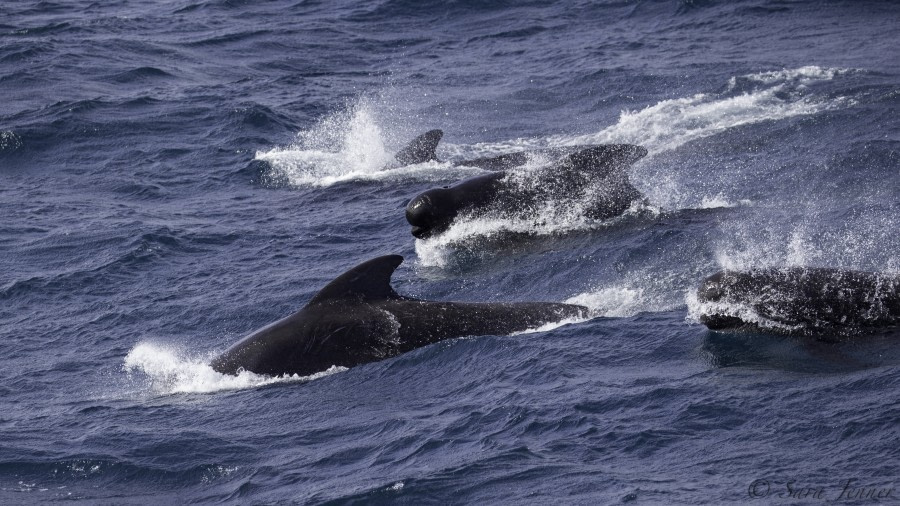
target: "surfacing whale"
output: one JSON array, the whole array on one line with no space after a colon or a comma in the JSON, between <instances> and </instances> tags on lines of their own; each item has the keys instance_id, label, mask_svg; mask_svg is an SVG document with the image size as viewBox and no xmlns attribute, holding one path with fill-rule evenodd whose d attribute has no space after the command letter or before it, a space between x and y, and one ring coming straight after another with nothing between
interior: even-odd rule
<instances>
[{"instance_id":1,"label":"surfacing whale","mask_svg":"<svg viewBox=\"0 0 900 506\"><path fill-rule=\"evenodd\" d=\"M398 295L390 285L390 277L404 259L398 255L388 255L369 260L342 274L323 288L298 312L255 331L232 346L212 361L212 369L224 374L238 374L241 370L270 375L309 375L336 366L350 367L391 357L446 339L463 336L504 335L571 318L587 318L587 308L571 304L539 302L494 303L474 303L425 301Z\"/></svg>"},{"instance_id":2,"label":"surfacing whale","mask_svg":"<svg viewBox=\"0 0 900 506\"><path fill-rule=\"evenodd\" d=\"M495 156L477 158L451 162L455 166L474 167L494 171L511 169L525 165L536 157L555 159L583 149L590 146L567 146L552 148L539 148L530 150L507 153ZM442 161L437 157L436 150L438 145L443 136L443 131L439 129L432 129L416 137L394 155L394 159L388 168L394 168L434 161Z\"/></svg>"},{"instance_id":3,"label":"surfacing whale","mask_svg":"<svg viewBox=\"0 0 900 506\"><path fill-rule=\"evenodd\" d=\"M502 217L521 217L549 202L575 206L588 218L598 220L621 215L642 194L629 183L626 169L647 154L647 149L636 145L619 144L590 147L568 155L549 166L525 175L505 170L474 177L457 184L428 190L413 198L407 205L406 217L412 228L412 236L424 239L443 232L459 217L486 214Z\"/></svg>"},{"instance_id":4,"label":"surfacing whale","mask_svg":"<svg viewBox=\"0 0 900 506\"><path fill-rule=\"evenodd\" d=\"M697 290L697 298L700 303L699 320L712 330L743 331L761 331L795 335L818 337L824 339L847 336L900 326L900 276L830 268L811 268L795 267L778 269L773 268L744 271L721 271L705 279Z\"/></svg>"}]
</instances>

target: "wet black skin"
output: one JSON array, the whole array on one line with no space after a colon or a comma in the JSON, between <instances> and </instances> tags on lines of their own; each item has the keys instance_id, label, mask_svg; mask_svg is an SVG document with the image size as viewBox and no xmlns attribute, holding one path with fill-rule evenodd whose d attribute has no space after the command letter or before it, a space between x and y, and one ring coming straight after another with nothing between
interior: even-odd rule
<instances>
[{"instance_id":1,"label":"wet black skin","mask_svg":"<svg viewBox=\"0 0 900 506\"><path fill-rule=\"evenodd\" d=\"M549 201L564 202L568 199L580 199L589 191L593 202L584 209L588 219L604 219L620 215L641 195L629 182L625 169L647 154L646 148L630 145L608 145L590 147L565 156L552 165L535 172L527 187L509 178L510 172L500 171L471 178L455 185L427 190L413 198L407 205L406 217L412 228L410 233L417 238L424 239L444 232L458 216L492 213L512 217L522 216Z\"/></svg>"},{"instance_id":2,"label":"wet black skin","mask_svg":"<svg viewBox=\"0 0 900 506\"><path fill-rule=\"evenodd\" d=\"M402 149L395 154L395 164L397 167L437 160L435 150L443 135L443 132L437 128L424 133L411 141Z\"/></svg>"},{"instance_id":3,"label":"wet black skin","mask_svg":"<svg viewBox=\"0 0 900 506\"><path fill-rule=\"evenodd\" d=\"M390 286L390 276L403 259L397 255L388 255L360 264L329 283L298 312L254 332L232 346L210 363L214 370L226 374L236 374L241 370L270 375L294 374L307 375L325 370L334 365L350 367L391 357L446 339L463 336L504 335L568 318L587 316L587 309L581 306L558 303L529 302L513 303L468 303L425 301L400 296Z\"/></svg>"},{"instance_id":4,"label":"wet black skin","mask_svg":"<svg viewBox=\"0 0 900 506\"><path fill-rule=\"evenodd\" d=\"M456 166L478 167L487 170L506 170L524 165L537 156L554 159L576 152L591 146L564 146L566 147L544 148L503 154L491 157L484 157L452 162ZM433 129L418 136L409 142L406 146L396 153L393 161L388 167L399 167L439 160L436 154L436 149L443 136L443 131L439 129Z\"/></svg>"},{"instance_id":5,"label":"wet black skin","mask_svg":"<svg viewBox=\"0 0 900 506\"><path fill-rule=\"evenodd\" d=\"M900 277L876 273L828 268L785 268L781 269L760 269L745 271L721 271L705 279L697 290L699 302L723 303L748 307L762 317L795 329L760 329L755 323L744 321L734 314L720 314L712 312L700 316L700 321L712 330L777 332L791 334L817 336L827 333L853 334L900 326Z\"/></svg>"},{"instance_id":6,"label":"wet black skin","mask_svg":"<svg viewBox=\"0 0 900 506\"><path fill-rule=\"evenodd\" d=\"M459 214L480 208L486 208L491 204L498 201L498 197L503 194L504 187L503 180L507 175L503 172L496 172L471 178L451 187L447 186L425 191L410 201L406 208L406 219L412 226L412 236L423 239L444 232L452 223Z\"/></svg>"}]
</instances>

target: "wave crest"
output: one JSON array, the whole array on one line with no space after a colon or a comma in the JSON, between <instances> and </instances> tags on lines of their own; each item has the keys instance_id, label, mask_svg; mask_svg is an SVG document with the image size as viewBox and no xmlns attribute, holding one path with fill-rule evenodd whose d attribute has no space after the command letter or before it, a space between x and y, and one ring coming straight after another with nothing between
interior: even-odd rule
<instances>
[{"instance_id":1,"label":"wave crest","mask_svg":"<svg viewBox=\"0 0 900 506\"><path fill-rule=\"evenodd\" d=\"M309 376L285 375L274 377L243 371L235 376L218 373L210 367L206 360L183 356L177 349L150 343L140 343L133 348L126 357L123 368L134 386L139 390L158 395L166 395L182 393L204 393L251 388L277 383L309 381L347 370L345 367L333 366L326 370Z\"/></svg>"}]
</instances>

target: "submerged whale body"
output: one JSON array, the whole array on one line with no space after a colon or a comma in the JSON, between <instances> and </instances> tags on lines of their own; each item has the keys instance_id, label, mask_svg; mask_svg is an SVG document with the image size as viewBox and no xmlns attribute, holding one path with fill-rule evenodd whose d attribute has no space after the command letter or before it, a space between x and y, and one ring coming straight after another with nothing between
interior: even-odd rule
<instances>
[{"instance_id":1,"label":"submerged whale body","mask_svg":"<svg viewBox=\"0 0 900 506\"><path fill-rule=\"evenodd\" d=\"M900 325L900 277L876 273L828 268L786 268L782 269L758 269L741 272L733 271L722 271L705 279L697 290L697 298L701 305L700 321L712 330L759 331L822 337L858 334Z\"/></svg>"},{"instance_id":2,"label":"submerged whale body","mask_svg":"<svg viewBox=\"0 0 900 506\"><path fill-rule=\"evenodd\" d=\"M471 303L424 301L398 295L390 285L390 277L404 259L397 254L373 259L354 267L325 286L299 311L252 333L232 346L212 361L212 369L224 374L236 374L241 370L270 375L296 374L307 375L325 370L332 366L350 367L391 357L446 339L464 336L503 335L574 317L586 317L587 309L582 306L559 303L529 302L507 303Z\"/></svg>"},{"instance_id":3,"label":"submerged whale body","mask_svg":"<svg viewBox=\"0 0 900 506\"><path fill-rule=\"evenodd\" d=\"M524 151L520 151L489 157L483 157L451 162L455 166L474 167L489 170L506 170L524 165L537 157L550 158L558 158L586 148L588 146L567 146L554 148L541 148ZM394 168L434 161L440 161L436 154L437 147L443 136L443 131L439 129L433 129L422 134L413 139L403 148L394 155L394 159L388 168Z\"/></svg>"},{"instance_id":4,"label":"submerged whale body","mask_svg":"<svg viewBox=\"0 0 900 506\"><path fill-rule=\"evenodd\" d=\"M461 215L491 214L502 217L522 217L534 212L549 201L577 207L586 218L598 220L621 215L642 194L630 184L625 169L647 154L647 150L639 146L623 144L590 147L568 155L549 166L525 175L504 170L471 178L452 186L427 190L412 199L407 205L406 214L413 236L424 239L443 232Z\"/></svg>"}]
</instances>

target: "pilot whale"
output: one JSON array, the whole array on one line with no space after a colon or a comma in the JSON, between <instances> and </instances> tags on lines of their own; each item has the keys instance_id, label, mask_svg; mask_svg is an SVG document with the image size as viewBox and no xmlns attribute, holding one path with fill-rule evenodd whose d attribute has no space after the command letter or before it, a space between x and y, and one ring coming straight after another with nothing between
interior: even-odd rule
<instances>
[{"instance_id":1,"label":"pilot whale","mask_svg":"<svg viewBox=\"0 0 900 506\"><path fill-rule=\"evenodd\" d=\"M710 329L735 331L748 330L821 337L852 335L900 325L900 277L886 274L829 268L814 268L794 267L778 269L772 268L743 271L721 271L705 279L697 290L697 298L701 308L698 320Z\"/></svg>"},{"instance_id":2,"label":"pilot whale","mask_svg":"<svg viewBox=\"0 0 900 506\"><path fill-rule=\"evenodd\" d=\"M533 302L498 303L467 303L418 300L397 294L390 285L390 277L404 259L398 255L388 255L369 260L347 271L325 286L299 311L254 332L239 341L213 360L211 366L217 372L234 375L243 370L269 375L299 374L308 375L336 366L350 367L391 357L446 339L463 336L504 335L566 319L587 317L587 309L582 306L559 303Z\"/></svg>"},{"instance_id":3,"label":"pilot whale","mask_svg":"<svg viewBox=\"0 0 900 506\"><path fill-rule=\"evenodd\" d=\"M578 205L585 217L598 220L621 215L641 194L629 181L625 170L648 153L646 149L635 145L619 144L589 147L563 157L553 164L526 174L503 170L470 178L455 185L427 190L413 198L406 207L406 217L414 237L423 239L445 232L457 217L465 215L489 214L505 217L523 217L548 202L559 202L569 205Z\"/></svg>"},{"instance_id":4,"label":"pilot whale","mask_svg":"<svg viewBox=\"0 0 900 506\"><path fill-rule=\"evenodd\" d=\"M478 168L494 171L506 170L522 166L533 160L540 158L555 159L583 149L590 146L566 146L562 147L538 148L525 151L519 151L487 157L482 157L450 162L455 166L462 166ZM394 155L394 159L386 168L395 168L434 161L442 161L437 157L436 150L438 145L443 136L443 131L439 129L432 129L416 137Z\"/></svg>"}]
</instances>

